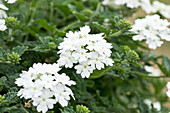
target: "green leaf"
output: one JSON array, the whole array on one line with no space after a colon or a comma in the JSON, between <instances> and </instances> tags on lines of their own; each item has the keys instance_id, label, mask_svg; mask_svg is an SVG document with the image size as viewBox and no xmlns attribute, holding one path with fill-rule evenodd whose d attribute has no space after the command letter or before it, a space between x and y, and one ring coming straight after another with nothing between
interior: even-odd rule
<instances>
[{"instance_id":1,"label":"green leaf","mask_svg":"<svg viewBox=\"0 0 170 113\"><path fill-rule=\"evenodd\" d=\"M0 57L2 57L3 55L3 48L0 47ZM0 59L1 59L2 58L0 58Z\"/></svg>"},{"instance_id":2,"label":"green leaf","mask_svg":"<svg viewBox=\"0 0 170 113\"><path fill-rule=\"evenodd\" d=\"M12 47L12 52L18 53L21 57L22 53L23 55L25 51L29 49L28 48L27 46L18 46L13 48Z\"/></svg>"},{"instance_id":3,"label":"green leaf","mask_svg":"<svg viewBox=\"0 0 170 113\"><path fill-rule=\"evenodd\" d=\"M142 113L147 113L147 108L143 101L142 97L141 96L138 92L135 92L138 100L139 108L141 112Z\"/></svg>"},{"instance_id":4,"label":"green leaf","mask_svg":"<svg viewBox=\"0 0 170 113\"><path fill-rule=\"evenodd\" d=\"M55 29L55 35L58 35L58 37L62 37L65 36L66 33L58 29Z\"/></svg>"},{"instance_id":5,"label":"green leaf","mask_svg":"<svg viewBox=\"0 0 170 113\"><path fill-rule=\"evenodd\" d=\"M98 22L93 22L91 23L99 29L99 30L107 35L112 33L112 30L111 29L99 24Z\"/></svg>"},{"instance_id":6,"label":"green leaf","mask_svg":"<svg viewBox=\"0 0 170 113\"><path fill-rule=\"evenodd\" d=\"M77 113L72 109L74 108L70 107L72 108L66 107L62 110L61 109L61 113Z\"/></svg>"},{"instance_id":7,"label":"green leaf","mask_svg":"<svg viewBox=\"0 0 170 113\"><path fill-rule=\"evenodd\" d=\"M11 106L13 107L0 107L0 109L1 113L6 113L10 111L12 111L18 109L16 106Z\"/></svg>"},{"instance_id":8,"label":"green leaf","mask_svg":"<svg viewBox=\"0 0 170 113\"><path fill-rule=\"evenodd\" d=\"M49 43L51 38L53 38L51 36L48 36L44 37L39 37L39 39L43 45L47 45L47 47Z\"/></svg>"},{"instance_id":9,"label":"green leaf","mask_svg":"<svg viewBox=\"0 0 170 113\"><path fill-rule=\"evenodd\" d=\"M45 19L39 19L41 20L36 20L33 22L39 25L48 31L52 33L53 33L54 29L55 31L55 26L49 25Z\"/></svg>"},{"instance_id":10,"label":"green leaf","mask_svg":"<svg viewBox=\"0 0 170 113\"><path fill-rule=\"evenodd\" d=\"M17 92L17 88L13 87L15 88L11 88L9 92L3 96L5 97L5 100L7 100L11 103L17 103L17 102L19 99L17 95L18 91Z\"/></svg>"},{"instance_id":11,"label":"green leaf","mask_svg":"<svg viewBox=\"0 0 170 113\"><path fill-rule=\"evenodd\" d=\"M166 69L168 75L169 73L170 75L170 61L168 57L164 56L163 59L163 63Z\"/></svg>"},{"instance_id":12,"label":"green leaf","mask_svg":"<svg viewBox=\"0 0 170 113\"><path fill-rule=\"evenodd\" d=\"M90 19L88 17L83 14L79 13L75 11L71 12L81 21L88 21Z\"/></svg>"},{"instance_id":13,"label":"green leaf","mask_svg":"<svg viewBox=\"0 0 170 113\"><path fill-rule=\"evenodd\" d=\"M57 5L59 4L55 5L56 8L63 13L63 15L67 16L71 14L71 12L69 8L67 7L69 6L61 5ZM61 0L63 1L65 0ZM57 1L58 0L56 0L56 1Z\"/></svg>"},{"instance_id":14,"label":"green leaf","mask_svg":"<svg viewBox=\"0 0 170 113\"><path fill-rule=\"evenodd\" d=\"M66 5L74 1L75 0L54 0L54 3L60 5Z\"/></svg>"}]
</instances>

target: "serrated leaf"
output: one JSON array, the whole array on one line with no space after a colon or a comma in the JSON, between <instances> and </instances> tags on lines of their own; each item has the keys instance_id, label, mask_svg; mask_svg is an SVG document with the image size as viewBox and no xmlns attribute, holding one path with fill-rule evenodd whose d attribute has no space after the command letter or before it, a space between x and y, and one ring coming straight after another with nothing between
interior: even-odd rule
<instances>
[{"instance_id":1,"label":"serrated leaf","mask_svg":"<svg viewBox=\"0 0 170 113\"><path fill-rule=\"evenodd\" d=\"M10 51L17 53L21 56L23 53L24 55L24 52L29 48L26 46L19 46L12 48L12 50Z\"/></svg>"},{"instance_id":2,"label":"serrated leaf","mask_svg":"<svg viewBox=\"0 0 170 113\"><path fill-rule=\"evenodd\" d=\"M6 113L10 111L14 111L12 110L19 109L15 106L11 106L13 107L0 107L0 111L2 111L0 113Z\"/></svg>"},{"instance_id":3,"label":"serrated leaf","mask_svg":"<svg viewBox=\"0 0 170 113\"><path fill-rule=\"evenodd\" d=\"M45 45L49 44L50 40L52 37L48 36L44 37L39 37L39 39L43 45Z\"/></svg>"},{"instance_id":4,"label":"serrated leaf","mask_svg":"<svg viewBox=\"0 0 170 113\"><path fill-rule=\"evenodd\" d=\"M93 22L91 23L99 29L99 30L107 35L112 33L112 30L111 29L106 27L102 25L97 22Z\"/></svg>"},{"instance_id":5,"label":"serrated leaf","mask_svg":"<svg viewBox=\"0 0 170 113\"><path fill-rule=\"evenodd\" d=\"M3 96L5 97L5 100L7 100L11 103L17 103L18 99L19 99L17 95L18 91L17 92L17 88L13 87L15 88L11 88L9 92Z\"/></svg>"},{"instance_id":6,"label":"serrated leaf","mask_svg":"<svg viewBox=\"0 0 170 113\"><path fill-rule=\"evenodd\" d=\"M71 108L67 107L65 107L64 110L61 110L61 113L77 113L73 110L72 106Z\"/></svg>"},{"instance_id":7,"label":"serrated leaf","mask_svg":"<svg viewBox=\"0 0 170 113\"><path fill-rule=\"evenodd\" d=\"M45 19L39 19L41 20L36 20L33 22L39 25L48 31L52 33L53 33L54 29L55 31L55 26L49 25Z\"/></svg>"}]
</instances>

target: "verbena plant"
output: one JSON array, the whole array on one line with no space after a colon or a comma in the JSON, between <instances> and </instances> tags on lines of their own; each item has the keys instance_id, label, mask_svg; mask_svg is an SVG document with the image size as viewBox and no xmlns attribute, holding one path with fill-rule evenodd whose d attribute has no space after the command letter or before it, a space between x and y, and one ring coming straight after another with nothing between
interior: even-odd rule
<instances>
[{"instance_id":1,"label":"verbena plant","mask_svg":"<svg viewBox=\"0 0 170 113\"><path fill-rule=\"evenodd\" d=\"M94 0L19 0L12 4L2 3L10 9L1 17L5 18L0 24L1 31L0 32L0 113L37 113L37 111L51 113L108 113L168 113L169 109L165 104L169 102L165 89L167 83L165 78L170 77L170 59L163 55L157 55L150 52L150 48L143 45L144 42L137 38L135 42L132 37L139 35L140 32L132 32L132 27L129 22L124 19L125 18L132 15L137 9L130 9L123 6L117 7L111 7L102 4L102 1ZM79 48L84 49L85 53L92 55L88 56L84 59L78 56L73 57L78 59L70 64L66 63L67 57L70 61L73 52L80 50L77 48L69 48L68 45L77 46L80 42L85 44ZM162 74L161 76L155 76L159 73L150 74L144 66L151 66L156 65L161 70ZM44 105L40 105L47 97L42 98L42 101L37 101L39 96L38 93L42 93L41 95L50 97L51 107ZM31 87L35 90L39 89L39 92L33 94L29 92L24 93L19 90L24 87L25 89ZM71 38L80 37L78 39L89 38L87 43L79 39L79 43L72 43ZM95 48L89 47L90 43L95 44L102 40L104 42ZM58 93L63 87L67 87L67 94ZM30 85L38 81L42 82L36 88ZM103 49L108 50L101 54L102 50L98 48L104 45ZM93 59L96 55L102 54L101 58ZM159 102L160 110L156 107L155 102ZM88 67L81 62L92 61L86 65L90 66ZM150 100L150 104L148 107L146 100ZM70 38L69 43L64 43L68 38ZM20 81L22 77L27 77L27 79ZM89 68L88 71L81 71L85 68ZM44 91L48 90L47 93L41 92L41 88ZM63 99L58 96L67 95ZM100 60L100 64L94 63ZM107 63L105 59L106 56L108 58ZM28 79L34 76L32 80ZM23 96L25 98L20 98L19 96ZM37 108L38 105L43 108ZM45 109L41 106L48 107ZM82 29L86 24L86 28ZM103 54L107 55L103 58ZM80 69L83 64L83 69ZM53 91L52 97L50 96ZM3 9L1 12L7 9ZM50 81L45 81L49 79Z\"/></svg>"}]
</instances>

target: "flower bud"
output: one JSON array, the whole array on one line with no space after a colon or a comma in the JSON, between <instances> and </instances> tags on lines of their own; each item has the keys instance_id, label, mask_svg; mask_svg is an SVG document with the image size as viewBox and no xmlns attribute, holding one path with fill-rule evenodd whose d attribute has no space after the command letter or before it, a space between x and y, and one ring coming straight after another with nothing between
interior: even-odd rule
<instances>
[{"instance_id":1,"label":"flower bud","mask_svg":"<svg viewBox=\"0 0 170 113\"><path fill-rule=\"evenodd\" d=\"M85 106L81 105L77 105L76 108L77 113L89 113L91 111Z\"/></svg>"},{"instance_id":2,"label":"flower bud","mask_svg":"<svg viewBox=\"0 0 170 113\"><path fill-rule=\"evenodd\" d=\"M120 22L119 20L118 24L120 28L121 29L125 31L126 30L130 30L132 28L130 23L124 19L120 19Z\"/></svg>"},{"instance_id":3,"label":"flower bud","mask_svg":"<svg viewBox=\"0 0 170 113\"><path fill-rule=\"evenodd\" d=\"M51 49L55 49L56 47L55 43L54 42L50 42L49 45L50 50Z\"/></svg>"},{"instance_id":4,"label":"flower bud","mask_svg":"<svg viewBox=\"0 0 170 113\"><path fill-rule=\"evenodd\" d=\"M21 59L19 54L14 52L11 53L13 54L8 53L8 60L14 65L15 64L19 64L19 62Z\"/></svg>"},{"instance_id":5,"label":"flower bud","mask_svg":"<svg viewBox=\"0 0 170 113\"><path fill-rule=\"evenodd\" d=\"M5 19L5 23L7 27L13 29L19 27L19 23L21 23L16 19L18 18L12 17L8 17Z\"/></svg>"}]
</instances>

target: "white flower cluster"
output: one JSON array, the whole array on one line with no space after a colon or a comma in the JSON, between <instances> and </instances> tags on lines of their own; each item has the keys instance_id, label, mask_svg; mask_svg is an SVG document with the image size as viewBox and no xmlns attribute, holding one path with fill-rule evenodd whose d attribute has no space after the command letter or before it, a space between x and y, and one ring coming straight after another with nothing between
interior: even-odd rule
<instances>
[{"instance_id":1,"label":"white flower cluster","mask_svg":"<svg viewBox=\"0 0 170 113\"><path fill-rule=\"evenodd\" d=\"M133 40L140 40L138 41L146 40L146 42L149 46L150 49L156 49L156 48L161 46L163 43L164 42L160 40L163 39L167 41L170 41L170 29L168 27L170 24L167 20L160 19L160 16L156 15L149 16L149 15L147 16L143 19L139 19L135 20L135 24L132 27L131 31L137 34L139 34L134 36L133 35Z\"/></svg>"},{"instance_id":2,"label":"white flower cluster","mask_svg":"<svg viewBox=\"0 0 170 113\"><path fill-rule=\"evenodd\" d=\"M153 4L153 8L156 10L153 12L160 12L160 14L161 14L165 17L170 19L170 5L166 5L158 1L154 1Z\"/></svg>"},{"instance_id":3,"label":"white flower cluster","mask_svg":"<svg viewBox=\"0 0 170 113\"><path fill-rule=\"evenodd\" d=\"M2 0L0 0L0 18L6 18L7 16L6 12L3 10L8 10L8 8L4 5ZM16 2L18 0L4 0L8 3L11 4Z\"/></svg>"},{"instance_id":4,"label":"white flower cluster","mask_svg":"<svg viewBox=\"0 0 170 113\"><path fill-rule=\"evenodd\" d=\"M109 58L111 55L111 51L112 45L105 40L103 36L102 38L103 33L99 34L89 34L90 30L90 28L89 26L85 26L79 29L81 30L74 33L70 31L70 32L66 34L66 38L64 38L64 42L60 43L59 47L57 47L61 50L57 53L60 53L60 57L58 61L57 61L60 66L64 66L67 68L72 68L74 63L75 64L77 65L74 68L78 71L75 71L79 74L81 74L82 78L89 77L92 72L96 69L100 70L105 67L104 66L104 65L108 66L112 66L114 62L113 61L111 58Z\"/></svg>"},{"instance_id":5,"label":"white flower cluster","mask_svg":"<svg viewBox=\"0 0 170 113\"><path fill-rule=\"evenodd\" d=\"M6 25L5 24L5 20L4 19L0 19L0 31L3 31L7 29Z\"/></svg>"},{"instance_id":6,"label":"white flower cluster","mask_svg":"<svg viewBox=\"0 0 170 113\"><path fill-rule=\"evenodd\" d=\"M168 91L166 93L169 98L170 96L170 81L169 83L168 81L167 86Z\"/></svg>"},{"instance_id":7,"label":"white flower cluster","mask_svg":"<svg viewBox=\"0 0 170 113\"><path fill-rule=\"evenodd\" d=\"M112 4L119 5L125 5L130 8L137 8L141 6L143 10L144 10L148 13L153 12L154 9L153 8L150 2L150 0L105 0L101 3L104 5L112 5L110 4L114 5Z\"/></svg>"},{"instance_id":8,"label":"white flower cluster","mask_svg":"<svg viewBox=\"0 0 170 113\"><path fill-rule=\"evenodd\" d=\"M147 72L151 73L148 75L150 76L160 76L161 74L160 70L156 69L151 66L149 66L145 65L144 68L146 71Z\"/></svg>"},{"instance_id":9,"label":"white flower cluster","mask_svg":"<svg viewBox=\"0 0 170 113\"><path fill-rule=\"evenodd\" d=\"M150 0L105 0L101 3L104 5L115 5L113 4L118 5L125 5L130 8L136 8L140 7L147 13L153 13L160 12L160 15L161 13L164 17L169 18L170 18L170 5L166 5L158 1L154 1L152 5Z\"/></svg>"},{"instance_id":10,"label":"white flower cluster","mask_svg":"<svg viewBox=\"0 0 170 113\"><path fill-rule=\"evenodd\" d=\"M67 86L75 85L76 83L69 78L65 73L59 74L58 73L58 72L60 69L58 64L46 64L37 63L33 64L33 67L30 67L28 71L23 71L21 75L20 73L20 78L17 78L15 82L18 86L22 86L22 87L18 93L18 96L23 97L26 99L30 99L33 101L33 105L36 106L37 106L37 110L38 112L42 111L44 113L49 109L52 109L54 104L58 102L63 106L67 106L71 96L74 98L72 90L68 87Z\"/></svg>"},{"instance_id":11,"label":"white flower cluster","mask_svg":"<svg viewBox=\"0 0 170 113\"><path fill-rule=\"evenodd\" d=\"M152 105L153 103L153 108L154 108L158 111L162 110L161 109L161 105L160 102L156 101L158 102L152 102L151 100L147 99L145 100L144 101L144 102L147 106L148 104L149 109L152 109Z\"/></svg>"}]
</instances>

